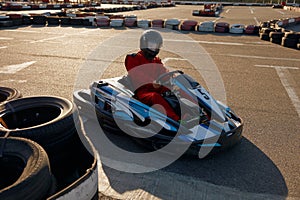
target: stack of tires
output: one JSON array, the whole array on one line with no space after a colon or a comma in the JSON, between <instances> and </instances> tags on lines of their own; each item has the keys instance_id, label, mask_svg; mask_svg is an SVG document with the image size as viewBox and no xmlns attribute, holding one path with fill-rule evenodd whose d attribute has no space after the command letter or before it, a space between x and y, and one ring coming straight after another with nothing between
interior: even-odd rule
<instances>
[{"instance_id":1,"label":"stack of tires","mask_svg":"<svg viewBox=\"0 0 300 200\"><path fill-rule=\"evenodd\" d=\"M151 27L156 28L163 28L164 26L164 20L162 19L154 19L156 20L152 20L151 23Z\"/></svg>"},{"instance_id":2,"label":"stack of tires","mask_svg":"<svg viewBox=\"0 0 300 200\"><path fill-rule=\"evenodd\" d=\"M198 31L203 32L214 32L214 28L215 24L213 21L204 21L206 22L201 22L198 27Z\"/></svg>"},{"instance_id":3,"label":"stack of tires","mask_svg":"<svg viewBox=\"0 0 300 200\"><path fill-rule=\"evenodd\" d=\"M284 34L283 29L275 29L275 30L270 32L269 34L270 42L277 44L279 44L279 46L282 42L282 39L285 33Z\"/></svg>"},{"instance_id":4,"label":"stack of tires","mask_svg":"<svg viewBox=\"0 0 300 200\"><path fill-rule=\"evenodd\" d=\"M197 27L198 22L194 20L185 20L181 23L180 28L180 30L189 31L195 31L196 29L196 25Z\"/></svg>"},{"instance_id":5,"label":"stack of tires","mask_svg":"<svg viewBox=\"0 0 300 200\"><path fill-rule=\"evenodd\" d=\"M32 22L34 25L40 25L45 26L46 24L46 16L44 15L33 15L32 18L33 19Z\"/></svg>"},{"instance_id":6,"label":"stack of tires","mask_svg":"<svg viewBox=\"0 0 300 200\"><path fill-rule=\"evenodd\" d=\"M258 35L259 33L259 27L255 25L247 25L245 28L244 34L245 32L245 34L254 35Z\"/></svg>"},{"instance_id":7,"label":"stack of tires","mask_svg":"<svg viewBox=\"0 0 300 200\"><path fill-rule=\"evenodd\" d=\"M51 168L47 154L43 148L38 144L30 140L18 137L10 137L6 138L0 138L0 144L4 146L1 149L0 167L1 171L0 176L1 180L0 189L0 199L26 199L30 200L41 199L45 199L48 197L53 195L56 189L54 176L51 172Z\"/></svg>"},{"instance_id":8,"label":"stack of tires","mask_svg":"<svg viewBox=\"0 0 300 200\"><path fill-rule=\"evenodd\" d=\"M71 17L65 16L61 17L60 18L60 22L61 26L66 26L70 25Z\"/></svg>"},{"instance_id":9,"label":"stack of tires","mask_svg":"<svg viewBox=\"0 0 300 200\"><path fill-rule=\"evenodd\" d=\"M5 15L9 16L10 20L13 22L13 26L18 26L23 25L23 19L22 21L23 17L22 14L7 14Z\"/></svg>"},{"instance_id":10,"label":"stack of tires","mask_svg":"<svg viewBox=\"0 0 300 200\"><path fill-rule=\"evenodd\" d=\"M83 17L71 17L70 20L70 25L75 26L83 26Z\"/></svg>"},{"instance_id":11,"label":"stack of tires","mask_svg":"<svg viewBox=\"0 0 300 200\"><path fill-rule=\"evenodd\" d=\"M179 30L179 28L180 20L175 18L176 19L169 19L165 20L165 28L175 30Z\"/></svg>"},{"instance_id":12,"label":"stack of tires","mask_svg":"<svg viewBox=\"0 0 300 200\"><path fill-rule=\"evenodd\" d=\"M50 96L42 96L22 97L21 93L17 90L12 88L0 87L0 156L0 167L1 171L0 176L1 181L0 188L0 199L56 199L64 196L75 197L78 199L97 199L98 194L97 185L97 162L95 150L84 134L81 128L81 121L79 117L77 108L74 103L62 97ZM83 194L76 197L79 192ZM4 170L8 170L7 174Z\"/></svg>"},{"instance_id":13,"label":"stack of tires","mask_svg":"<svg viewBox=\"0 0 300 200\"><path fill-rule=\"evenodd\" d=\"M85 16L84 18L83 25L86 26L95 26L96 25L95 21L95 17L93 16Z\"/></svg>"},{"instance_id":14,"label":"stack of tires","mask_svg":"<svg viewBox=\"0 0 300 200\"><path fill-rule=\"evenodd\" d=\"M48 16L46 17L48 26L56 26L60 25L60 18L57 16Z\"/></svg>"},{"instance_id":15,"label":"stack of tires","mask_svg":"<svg viewBox=\"0 0 300 200\"><path fill-rule=\"evenodd\" d=\"M9 27L13 26L13 24L12 19L11 21L9 16L1 15L0 16L0 27Z\"/></svg>"},{"instance_id":16,"label":"stack of tires","mask_svg":"<svg viewBox=\"0 0 300 200\"><path fill-rule=\"evenodd\" d=\"M142 20L138 20L137 23L137 27L142 28L148 28L150 25L150 21L146 19L140 19Z\"/></svg>"},{"instance_id":17,"label":"stack of tires","mask_svg":"<svg viewBox=\"0 0 300 200\"><path fill-rule=\"evenodd\" d=\"M261 40L270 41L270 33L274 31L274 29L272 28L265 27L260 29L260 34L259 32L260 38Z\"/></svg>"},{"instance_id":18,"label":"stack of tires","mask_svg":"<svg viewBox=\"0 0 300 200\"><path fill-rule=\"evenodd\" d=\"M118 18L120 19L114 18L116 19L110 19L110 26L115 28L122 27L123 27L124 21L124 19Z\"/></svg>"},{"instance_id":19,"label":"stack of tires","mask_svg":"<svg viewBox=\"0 0 300 200\"><path fill-rule=\"evenodd\" d=\"M137 25L137 16L133 15L129 15L131 16L125 16L124 21L125 28L126 27L136 27Z\"/></svg>"},{"instance_id":20,"label":"stack of tires","mask_svg":"<svg viewBox=\"0 0 300 200\"><path fill-rule=\"evenodd\" d=\"M230 28L229 32L235 34L243 34L244 32L245 26L241 24L234 24L230 26Z\"/></svg>"},{"instance_id":21,"label":"stack of tires","mask_svg":"<svg viewBox=\"0 0 300 200\"><path fill-rule=\"evenodd\" d=\"M283 37L282 40L282 41L281 45L285 47L292 48L299 48L300 38L300 33L298 32L285 32Z\"/></svg>"},{"instance_id":22,"label":"stack of tires","mask_svg":"<svg viewBox=\"0 0 300 200\"><path fill-rule=\"evenodd\" d=\"M96 16L96 25L99 27L108 27L110 24L110 20L108 16Z\"/></svg>"},{"instance_id":23,"label":"stack of tires","mask_svg":"<svg viewBox=\"0 0 300 200\"><path fill-rule=\"evenodd\" d=\"M229 29L230 25L228 23L224 22L219 22L215 24L215 32L222 33L228 33L229 31Z\"/></svg>"}]
</instances>

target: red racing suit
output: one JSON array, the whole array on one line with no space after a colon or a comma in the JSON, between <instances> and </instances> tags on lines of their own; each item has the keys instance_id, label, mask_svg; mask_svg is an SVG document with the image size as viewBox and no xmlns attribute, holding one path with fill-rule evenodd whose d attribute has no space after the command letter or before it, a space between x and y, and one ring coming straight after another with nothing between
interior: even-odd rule
<instances>
[{"instance_id":1,"label":"red racing suit","mask_svg":"<svg viewBox=\"0 0 300 200\"><path fill-rule=\"evenodd\" d=\"M175 113L173 109L166 100L162 97L162 93L163 93L169 90L168 88L162 86L158 87L154 87L153 83L159 76L168 71L163 65L159 57L156 57L152 60L146 59L141 49L138 53L134 54L127 55L125 59L125 66L133 85L137 99L146 104L152 106L157 104L162 106L165 110L167 116L177 121L179 120L179 116ZM157 109L160 111L164 111L158 107Z\"/></svg>"}]
</instances>

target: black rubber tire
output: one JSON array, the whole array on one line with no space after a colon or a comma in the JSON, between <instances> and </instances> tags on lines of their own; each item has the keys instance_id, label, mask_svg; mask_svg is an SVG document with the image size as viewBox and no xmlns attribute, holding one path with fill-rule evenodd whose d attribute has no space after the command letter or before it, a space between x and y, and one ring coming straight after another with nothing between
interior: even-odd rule
<instances>
[{"instance_id":1,"label":"black rubber tire","mask_svg":"<svg viewBox=\"0 0 300 200\"><path fill-rule=\"evenodd\" d=\"M8 21L0 21L0 27L12 27L13 26L13 22L10 20L6 20Z\"/></svg>"},{"instance_id":2,"label":"black rubber tire","mask_svg":"<svg viewBox=\"0 0 300 200\"><path fill-rule=\"evenodd\" d=\"M0 143L3 148L1 149L2 155L0 158L0 171L1 177L0 200L14 200L18 199L27 200L35 200L44 199L49 196L53 194L54 190L53 185L53 177L50 170L49 160L45 151L41 146L34 142L28 139L20 138L8 137L10 138L0 138Z\"/></svg>"},{"instance_id":3,"label":"black rubber tire","mask_svg":"<svg viewBox=\"0 0 300 200\"><path fill-rule=\"evenodd\" d=\"M47 24L50 25L59 25L60 21L59 17L57 16L48 16L46 17L47 21Z\"/></svg>"},{"instance_id":4,"label":"black rubber tire","mask_svg":"<svg viewBox=\"0 0 300 200\"><path fill-rule=\"evenodd\" d=\"M42 15L38 15L31 17L33 18L32 23L35 25L46 25L46 16Z\"/></svg>"},{"instance_id":5,"label":"black rubber tire","mask_svg":"<svg viewBox=\"0 0 300 200\"><path fill-rule=\"evenodd\" d=\"M272 28L262 28L260 32L260 33L264 33L268 34L273 31L275 30Z\"/></svg>"},{"instance_id":6,"label":"black rubber tire","mask_svg":"<svg viewBox=\"0 0 300 200\"><path fill-rule=\"evenodd\" d=\"M21 137L30 139L40 144L46 151L50 160L52 170L57 179L64 179L63 174L70 173L76 170L76 166L78 150L81 143L76 127L80 126L78 111L72 102L64 98L52 96L36 96L23 98L10 101L0 106L0 115L7 126L6 128L0 126L0 136L2 136L9 131L9 136Z\"/></svg>"},{"instance_id":7,"label":"black rubber tire","mask_svg":"<svg viewBox=\"0 0 300 200\"><path fill-rule=\"evenodd\" d=\"M268 33L260 33L260 38L261 40L270 41L270 38Z\"/></svg>"},{"instance_id":8,"label":"black rubber tire","mask_svg":"<svg viewBox=\"0 0 300 200\"><path fill-rule=\"evenodd\" d=\"M14 88L4 87L0 87L0 104L1 104L7 101L15 99L22 97L22 95L20 91Z\"/></svg>"},{"instance_id":9,"label":"black rubber tire","mask_svg":"<svg viewBox=\"0 0 300 200\"><path fill-rule=\"evenodd\" d=\"M285 33L284 37L290 39L294 39L298 40L300 35L294 32L285 32Z\"/></svg>"},{"instance_id":10,"label":"black rubber tire","mask_svg":"<svg viewBox=\"0 0 300 200\"><path fill-rule=\"evenodd\" d=\"M298 43L297 39L292 39L283 37L282 40L282 41L281 45L285 47L292 48L297 48L297 41Z\"/></svg>"},{"instance_id":11,"label":"black rubber tire","mask_svg":"<svg viewBox=\"0 0 300 200\"><path fill-rule=\"evenodd\" d=\"M284 33L282 32L270 32L269 35L270 38L275 39L280 39L281 41L281 39L284 35Z\"/></svg>"},{"instance_id":12,"label":"black rubber tire","mask_svg":"<svg viewBox=\"0 0 300 200\"><path fill-rule=\"evenodd\" d=\"M279 44L279 46L282 42L282 38L272 38L271 37L270 42L277 44Z\"/></svg>"}]
</instances>

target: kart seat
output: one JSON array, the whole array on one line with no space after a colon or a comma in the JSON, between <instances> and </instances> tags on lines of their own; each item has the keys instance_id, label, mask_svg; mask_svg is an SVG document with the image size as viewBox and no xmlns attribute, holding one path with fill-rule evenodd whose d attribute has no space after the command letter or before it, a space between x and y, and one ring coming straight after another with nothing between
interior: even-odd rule
<instances>
[{"instance_id":1,"label":"kart seat","mask_svg":"<svg viewBox=\"0 0 300 200\"><path fill-rule=\"evenodd\" d=\"M123 85L128 89L134 94L134 89L132 88L134 88L131 80L129 76L127 75L125 75L120 79L117 81Z\"/></svg>"}]
</instances>

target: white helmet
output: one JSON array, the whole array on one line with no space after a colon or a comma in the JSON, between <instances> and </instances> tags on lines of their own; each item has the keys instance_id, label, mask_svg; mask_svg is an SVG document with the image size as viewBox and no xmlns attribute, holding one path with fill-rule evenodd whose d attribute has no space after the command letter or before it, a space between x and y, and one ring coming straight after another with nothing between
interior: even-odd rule
<instances>
[{"instance_id":1,"label":"white helmet","mask_svg":"<svg viewBox=\"0 0 300 200\"><path fill-rule=\"evenodd\" d=\"M148 30L144 31L140 38L140 48L144 53L147 59L152 59L158 54L161 47L163 43L163 39L161 35L158 31L154 30L150 29L152 30Z\"/></svg>"}]
</instances>

